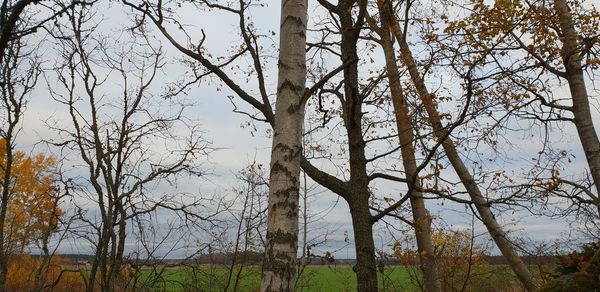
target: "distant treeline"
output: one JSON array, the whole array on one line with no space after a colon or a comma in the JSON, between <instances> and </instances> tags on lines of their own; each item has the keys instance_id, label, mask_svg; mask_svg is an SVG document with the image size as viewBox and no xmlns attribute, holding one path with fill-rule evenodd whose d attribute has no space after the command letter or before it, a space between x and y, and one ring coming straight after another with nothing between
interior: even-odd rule
<instances>
[{"instance_id":1,"label":"distant treeline","mask_svg":"<svg viewBox=\"0 0 600 292\"><path fill-rule=\"evenodd\" d=\"M224 265L230 264L234 256L234 253L212 253L210 254L203 254L197 257L190 259L157 259L153 261L144 260L143 262L134 260L128 262L135 263L149 265L207 265L209 264ZM238 253L236 260L237 264L252 265L262 265L263 253L249 251L242 253ZM557 257L551 256L522 256L522 260L528 265L547 265L557 263ZM355 265L357 259L336 259L332 262L323 261L321 257L310 257L310 264L314 265L325 264ZM79 254L66 254L62 256L68 259L73 263L92 262L93 255ZM484 257L486 262L492 265L507 265L508 261L502 256L498 255ZM397 259L387 259L383 262L387 265L401 265ZM414 264L418 263L416 258ZM377 261L383 261L379 259Z\"/></svg>"}]
</instances>

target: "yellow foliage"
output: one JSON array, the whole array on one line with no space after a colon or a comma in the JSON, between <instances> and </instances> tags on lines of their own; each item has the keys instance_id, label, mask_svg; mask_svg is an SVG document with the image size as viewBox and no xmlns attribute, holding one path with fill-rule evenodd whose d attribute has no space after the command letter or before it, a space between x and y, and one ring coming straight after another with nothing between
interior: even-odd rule
<instances>
[{"instance_id":1,"label":"yellow foliage","mask_svg":"<svg viewBox=\"0 0 600 292\"><path fill-rule=\"evenodd\" d=\"M9 262L7 278L7 291L32 291L36 283L36 271L41 269L39 281L45 289L43 291L85 291L85 284L79 272L66 270L71 267L68 259L58 256L52 257L47 267L42 267L43 262L41 258L35 258L27 254L15 255L9 258Z\"/></svg>"},{"instance_id":2,"label":"yellow foliage","mask_svg":"<svg viewBox=\"0 0 600 292\"><path fill-rule=\"evenodd\" d=\"M449 232L437 230L432 236L438 268L438 274L445 291L456 291L461 290L462 285L472 280L475 274L480 273L483 268L487 266L486 260L487 254L486 250L479 248L474 244L472 234L467 230Z\"/></svg>"},{"instance_id":3,"label":"yellow foliage","mask_svg":"<svg viewBox=\"0 0 600 292\"><path fill-rule=\"evenodd\" d=\"M557 30L560 21L553 5L546 2L542 2L515 0L497 0L492 2L483 0L471 0L472 12L468 17L461 20L451 22L446 29L446 33L464 34L468 44L477 50L493 48L498 49L501 44L511 48L517 45L526 50L529 55L527 61L534 63L544 62L556 68L561 68L562 64L561 45L561 35ZM586 40L593 40L598 33L598 28L600 24L600 12L593 8L585 8L581 0L567 0L568 4L572 9L571 14L574 20L576 30L579 35L580 46L586 46Z\"/></svg>"},{"instance_id":4,"label":"yellow foliage","mask_svg":"<svg viewBox=\"0 0 600 292\"><path fill-rule=\"evenodd\" d=\"M486 250L474 244L472 234L467 230L455 231L448 231L438 230L433 232L432 237L434 248L435 257L437 262L438 276L444 291L461 291L463 285L471 284L477 280L476 277L481 276L483 270L489 270L486 260L487 254ZM395 256L403 266L415 266L418 262L418 252L412 248L408 247L409 238L404 245L400 242L394 243L392 247Z\"/></svg>"},{"instance_id":5,"label":"yellow foliage","mask_svg":"<svg viewBox=\"0 0 600 292\"><path fill-rule=\"evenodd\" d=\"M33 243L39 245L41 240L48 237L57 227L59 217L64 213L58 206L58 191L55 185L55 176L53 172L57 162L54 157L41 154L30 156L21 151L17 151L12 154L13 158L7 213L4 229L6 238L6 253L22 253L25 248ZM0 139L0 181L3 177L6 162L6 140Z\"/></svg>"}]
</instances>

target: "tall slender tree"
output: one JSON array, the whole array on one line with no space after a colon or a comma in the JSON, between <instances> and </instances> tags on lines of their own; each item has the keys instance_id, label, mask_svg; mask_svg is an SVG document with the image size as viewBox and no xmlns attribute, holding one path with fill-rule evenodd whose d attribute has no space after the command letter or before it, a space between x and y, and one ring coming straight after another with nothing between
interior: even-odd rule
<instances>
[{"instance_id":1,"label":"tall slender tree","mask_svg":"<svg viewBox=\"0 0 600 292\"><path fill-rule=\"evenodd\" d=\"M307 0L282 0L281 5L280 32L277 97L275 109L273 138L270 168L269 189L266 254L263 269L261 291L295 291L298 232L299 193L300 185L300 165L302 154L302 138L304 115L304 100L306 77L306 45L307 13L308 7Z\"/></svg>"},{"instance_id":2,"label":"tall slender tree","mask_svg":"<svg viewBox=\"0 0 600 292\"><path fill-rule=\"evenodd\" d=\"M600 13L589 2L583 1L553 0L538 0L534 1L496 1L490 4L483 1L474 1L474 12L464 19L453 23L447 32L455 35L462 34L469 37L464 46L476 55L483 50L492 52L494 58L488 58L494 66L489 71L494 71L509 83L501 86L513 86L510 106L522 117L543 123L547 130L551 124L568 122L574 125L588 164L591 179L583 183L574 182L563 175L554 167L540 167L550 174L550 178L530 177L531 183L516 186L534 195L529 198L542 198L539 208L547 208L546 198L548 194L559 194L567 189L575 189L567 192L569 196L557 195L571 201L578 213L584 210L593 221L597 221L600 214L600 143L593 121L588 90L586 86L586 72L592 74L598 63L598 44ZM567 86L570 94L557 94L564 81ZM565 210L563 214L569 214L571 209L568 204L560 206ZM545 144L540 154L546 150ZM582 208L578 206L589 205Z\"/></svg>"},{"instance_id":3,"label":"tall slender tree","mask_svg":"<svg viewBox=\"0 0 600 292\"><path fill-rule=\"evenodd\" d=\"M590 101L586 86L584 74L582 60L585 55L598 40L591 40L591 44L586 44L580 45L580 39L584 39L577 32L569 4L564 0L554 0L553 5L558 17L560 28L562 45L561 49L564 71L559 75L567 80L571 94L573 119L592 176L596 191L596 196L592 197L593 203L596 207L600 217L600 141L593 122L590 106Z\"/></svg>"},{"instance_id":4,"label":"tall slender tree","mask_svg":"<svg viewBox=\"0 0 600 292\"><path fill-rule=\"evenodd\" d=\"M0 186L1 193L0 210L0 291L6 291L6 280L8 265L8 243L10 235L6 233L7 216L9 212L10 201L14 198L13 192L15 180L13 171L16 155L16 141L28 99L38 79L40 73L39 62L31 48L27 46L24 40L19 38L9 41L7 45L0 48L0 85L0 137L3 141L2 154Z\"/></svg>"},{"instance_id":5,"label":"tall slender tree","mask_svg":"<svg viewBox=\"0 0 600 292\"><path fill-rule=\"evenodd\" d=\"M400 81L400 75L396 60L396 53L394 47L392 26L390 25L392 18L391 2L383 0L377 2L380 17L381 27L371 26L376 31L380 38L379 42L384 52L386 71L390 89L391 98L394 110L401 153L407 183L411 192L410 200L413 214L413 222L422 271L424 276L424 291L442 291L437 276L434 248L432 240L431 219L425 206L422 192L418 190L420 186L419 177L414 145L415 141L415 136L411 121L409 105Z\"/></svg>"},{"instance_id":6,"label":"tall slender tree","mask_svg":"<svg viewBox=\"0 0 600 292\"><path fill-rule=\"evenodd\" d=\"M389 24L399 45L402 59L406 65L412 82L420 99L423 103L427 115L428 121L432 127L434 136L441 144L446 154L447 158L450 162L468 193L480 216L489 233L504 256L507 260L519 279L529 291L535 290L536 285L531 274L517 253L514 246L490 209L488 200L483 195L473 176L469 171L459 154L455 143L450 137L450 129L442 124L442 120L434 96L429 90L419 70L417 63L414 58L410 47L406 39L406 31L403 31L395 15ZM389 9L391 9L391 2L387 4ZM473 94L468 91L467 95Z\"/></svg>"},{"instance_id":7,"label":"tall slender tree","mask_svg":"<svg viewBox=\"0 0 600 292\"><path fill-rule=\"evenodd\" d=\"M36 54L36 48L27 43L27 37L42 29L63 13L67 9L85 1L67 1L63 3L56 1L50 1L32 10L32 6L40 2L35 0L2 0L0 4L0 107L2 112L0 118L2 125L0 129L0 138L4 139L6 146L2 149L4 157L0 200L0 291L5 291L8 259L5 253L6 243L6 235L4 231L5 222L9 205L13 158L15 151L17 135L20 129L19 125L22 120L28 98L36 85L40 72L40 63ZM46 17L37 17L42 14Z\"/></svg>"}]
</instances>

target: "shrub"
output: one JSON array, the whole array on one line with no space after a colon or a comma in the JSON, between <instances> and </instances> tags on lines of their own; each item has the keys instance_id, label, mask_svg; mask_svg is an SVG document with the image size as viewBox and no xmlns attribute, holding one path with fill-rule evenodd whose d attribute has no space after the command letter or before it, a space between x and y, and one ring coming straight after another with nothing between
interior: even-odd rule
<instances>
[{"instance_id":1,"label":"shrub","mask_svg":"<svg viewBox=\"0 0 600 292\"><path fill-rule=\"evenodd\" d=\"M567 255L558 257L558 259L555 278L541 287L539 291L547 292L588 291L600 291L600 242L583 245L580 251L574 251Z\"/></svg>"},{"instance_id":2,"label":"shrub","mask_svg":"<svg viewBox=\"0 0 600 292\"><path fill-rule=\"evenodd\" d=\"M60 292L64 291L68 292L85 290L85 285L83 279L78 271L74 270L68 270L71 265L68 259L58 256L53 256L47 266L43 267L43 259L26 254L10 256L9 260L7 278L7 291L33 291L37 283L46 291L50 290ZM39 278L36 279L36 271L39 271Z\"/></svg>"}]
</instances>

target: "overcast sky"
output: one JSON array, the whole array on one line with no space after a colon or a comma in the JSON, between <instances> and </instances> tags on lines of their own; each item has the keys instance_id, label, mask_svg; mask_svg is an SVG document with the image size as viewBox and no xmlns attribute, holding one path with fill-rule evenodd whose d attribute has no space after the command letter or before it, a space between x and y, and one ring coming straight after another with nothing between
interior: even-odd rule
<instances>
[{"instance_id":1,"label":"overcast sky","mask_svg":"<svg viewBox=\"0 0 600 292\"><path fill-rule=\"evenodd\" d=\"M231 112L233 107L226 97L232 93L228 90L217 91L212 85L202 83L190 90L185 98L196 103L186 111L190 117L199 121L207 139L213 142L213 146L220 149L211 154L206 165L211 173L204 179L184 180L185 185L180 188L186 191L202 194L227 193L236 182L234 174L255 160L268 166L271 141L265 134L266 126L258 124L258 132L253 132L249 127L242 127L249 119L245 116ZM67 119L65 107L52 101L45 87L45 82L41 81L28 106L19 139L19 148L28 151L41 139L47 139L55 134L44 125L44 121L51 117L57 120ZM195 11L191 9L182 9L180 15L186 24L190 25L190 31L198 32L201 27L206 33L206 49L216 55L223 54L237 38L236 20L221 14ZM524 213L516 214L496 214L506 223L506 227L519 235L535 239L549 241L563 237L570 227L564 220L553 221L546 218L536 218ZM338 252L337 258L354 257L353 245L344 246L343 237L345 230L352 236L350 219L346 203L340 200L336 207L319 224L330 227L334 232L330 242L322 250L333 250L346 246ZM431 200L427 202L430 212L437 215L453 228L470 228L471 217L465 216L464 207L451 203ZM512 171L527 166L528 162L537 151L538 147L529 141L530 137L522 133L515 133L508 137L519 149L510 148L512 159L502 167ZM553 137L560 147L572 153L577 157L572 164L572 174L581 174L585 167L582 151L572 126L566 126ZM279 10L278 1L264 1L269 3L264 7L253 11L252 15L258 29L264 33L270 30L278 31ZM111 4L111 7L98 8L98 14L105 16L100 28L105 32L116 32L121 28L130 25L129 19L120 10L120 6ZM166 81L172 81L185 73L186 67L177 63L176 57L181 57L165 41L164 46L171 64L162 79ZM397 196L406 190L405 186L397 183L377 181L374 185L381 196ZM327 209L338 200L337 196L324 191L311 206L315 211ZM48 38L45 50L46 64L50 64L54 53L53 41ZM593 100L596 125L600 123L598 112L598 90L590 90ZM375 236L377 248L385 248L390 242L390 236ZM276 81L273 66L276 62L270 62L268 86L272 89ZM85 253L85 248L71 246L63 251L73 250ZM56 151L38 145L33 151ZM480 224L476 224L477 233L482 235L485 231ZM377 228L383 231L384 225L378 224ZM238 98L237 105L243 105ZM163 37L157 36L159 40L164 41ZM524 161L521 166L517 161ZM277 43L270 44L275 48Z\"/></svg>"}]
</instances>

